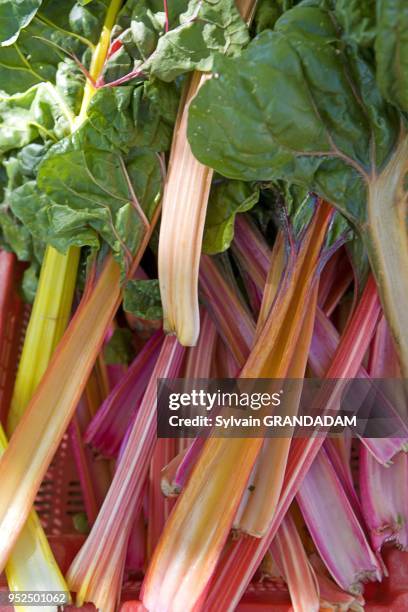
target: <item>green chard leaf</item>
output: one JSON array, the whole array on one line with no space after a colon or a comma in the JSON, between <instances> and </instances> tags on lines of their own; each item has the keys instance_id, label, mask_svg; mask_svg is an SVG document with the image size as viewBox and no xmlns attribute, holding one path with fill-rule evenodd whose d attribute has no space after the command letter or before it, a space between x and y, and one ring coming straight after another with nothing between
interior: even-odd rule
<instances>
[{"instance_id":1,"label":"green chard leaf","mask_svg":"<svg viewBox=\"0 0 408 612\"><path fill-rule=\"evenodd\" d=\"M231 244L234 234L234 224L236 214L245 212L249 210L258 202L259 196L259 187L252 184L241 181L215 181L212 186L208 206L203 241L203 250L208 254L215 254L225 251Z\"/></svg>"},{"instance_id":2,"label":"green chard leaf","mask_svg":"<svg viewBox=\"0 0 408 612\"><path fill-rule=\"evenodd\" d=\"M122 10L118 20L118 38L124 45L108 60L104 76L107 82L118 79L132 71L140 70L142 75L152 75L165 82L170 82L180 75L195 70L208 71L212 68L214 56L220 53L233 56L239 53L241 49L249 40L248 30L239 13L233 0L181 0L169 3L169 31L165 32L165 15L162 1L148 0L144 2L127 2Z\"/></svg>"},{"instance_id":3,"label":"green chard leaf","mask_svg":"<svg viewBox=\"0 0 408 612\"><path fill-rule=\"evenodd\" d=\"M254 28L256 35L266 29L273 29L274 26L278 18L286 11L293 7L297 3L296 0L260 0L257 4L256 12L254 18Z\"/></svg>"},{"instance_id":4,"label":"green chard leaf","mask_svg":"<svg viewBox=\"0 0 408 612\"><path fill-rule=\"evenodd\" d=\"M249 37L246 25L242 20L233 0L191 0L185 13L180 16L180 25L167 33L160 38L156 49L147 62L147 68L152 74L165 81L173 80L179 75L196 69L202 71L210 71L213 66L214 55L220 53L233 56L238 54L243 46L249 41Z\"/></svg>"},{"instance_id":5,"label":"green chard leaf","mask_svg":"<svg viewBox=\"0 0 408 612\"><path fill-rule=\"evenodd\" d=\"M147 141L140 128L131 118L138 113L139 98L135 98L133 88L101 89L95 96L89 110L89 118L77 131L50 147L39 165L37 178L26 181L9 193L8 200L12 211L24 224L37 239L41 240L63 252L70 246L88 246L98 249L101 239L109 245L125 272L144 231L143 220L138 210L143 210L147 220L151 218L161 194L162 174L159 156L155 150L145 146Z\"/></svg>"},{"instance_id":6,"label":"green chard leaf","mask_svg":"<svg viewBox=\"0 0 408 612\"><path fill-rule=\"evenodd\" d=\"M52 83L41 83L24 92L10 96L0 94L0 153L3 154L11 150L23 147L40 137L45 141L55 141L69 133L70 125L74 117Z\"/></svg>"},{"instance_id":7,"label":"green chard leaf","mask_svg":"<svg viewBox=\"0 0 408 612\"><path fill-rule=\"evenodd\" d=\"M389 101L397 106L403 111L408 112L408 3L404 0L377 0L377 34L375 45L378 83L383 94Z\"/></svg>"},{"instance_id":8,"label":"green chard leaf","mask_svg":"<svg viewBox=\"0 0 408 612\"><path fill-rule=\"evenodd\" d=\"M127 282L124 289L124 300L123 304L124 310L140 318L148 320L157 320L163 317L162 305L161 303L159 282L156 278L152 280L132 280Z\"/></svg>"},{"instance_id":9,"label":"green chard leaf","mask_svg":"<svg viewBox=\"0 0 408 612\"><path fill-rule=\"evenodd\" d=\"M155 151L165 151L170 147L174 123L176 118L179 98L179 92L173 83L168 84L153 80L150 80L135 87L102 88L94 97L88 111L88 118L93 127L111 142L112 146L116 147L122 150L129 150L132 146L147 147Z\"/></svg>"},{"instance_id":10,"label":"green chard leaf","mask_svg":"<svg viewBox=\"0 0 408 612\"><path fill-rule=\"evenodd\" d=\"M29 24L37 12L42 3L42 0L0 0L0 46L6 46L10 45L16 41L21 30Z\"/></svg>"},{"instance_id":11,"label":"green chard leaf","mask_svg":"<svg viewBox=\"0 0 408 612\"><path fill-rule=\"evenodd\" d=\"M47 151L47 146L36 143L27 145L3 161L1 178L3 202L0 206L0 246L6 250L12 250L20 261L30 262L30 266L24 273L22 284L22 291L25 300L29 302L33 301L38 281L39 267L43 257L45 247L43 242L32 235L28 227L20 222L11 209L10 201L13 190L35 177L39 164Z\"/></svg>"},{"instance_id":12,"label":"green chard leaf","mask_svg":"<svg viewBox=\"0 0 408 612\"><path fill-rule=\"evenodd\" d=\"M327 11L311 6L298 6L284 14L277 22L275 30L262 32L237 59L217 57L214 77L203 86L191 104L188 135L193 152L199 160L226 176L235 179L266 181L281 179L305 187L337 205L342 212L356 223L363 223L366 217L367 184L370 173L383 167L398 139L400 128L400 116L380 97L372 67L357 54L344 47L332 15Z\"/></svg>"},{"instance_id":13,"label":"green chard leaf","mask_svg":"<svg viewBox=\"0 0 408 612\"><path fill-rule=\"evenodd\" d=\"M86 8L82 7L76 2L69 0L62 2L58 0L43 0L40 9L34 16L29 25L22 30L17 40L11 45L4 47L0 47L0 77L1 89L9 94L25 91L32 86L43 81L55 82L56 75L60 63L68 59L73 53L86 67L90 62L92 44L96 44L103 21L108 0L95 0Z\"/></svg>"}]
</instances>

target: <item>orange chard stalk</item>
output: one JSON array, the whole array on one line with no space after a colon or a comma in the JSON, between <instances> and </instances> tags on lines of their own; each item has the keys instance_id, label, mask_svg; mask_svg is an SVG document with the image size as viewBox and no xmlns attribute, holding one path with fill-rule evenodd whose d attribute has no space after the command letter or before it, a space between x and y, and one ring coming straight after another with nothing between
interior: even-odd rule
<instances>
[{"instance_id":1,"label":"orange chard stalk","mask_svg":"<svg viewBox=\"0 0 408 612\"><path fill-rule=\"evenodd\" d=\"M203 165L193 156L187 138L187 129L189 106L204 81L208 79L209 75L195 72L192 76L179 121L174 133L169 167L163 197L163 210L159 244L158 263L160 287L164 316L164 327L167 332L175 332L180 343L186 346L194 346L198 339L200 326L198 298L198 276L204 226L213 170ZM237 0L237 6L243 18L248 21L256 4L255 0Z\"/></svg>"},{"instance_id":2,"label":"orange chard stalk","mask_svg":"<svg viewBox=\"0 0 408 612\"><path fill-rule=\"evenodd\" d=\"M228 534L252 469L263 442L263 438L249 439L223 439L211 437L205 444L192 474L167 523L147 572L142 592L143 603L152 612L173 612L192 610L202 599ZM332 213L331 208L327 204L320 202L300 248L291 284L284 292L279 292L261 333L241 373L241 378L285 378L291 362L303 322L305 307L315 282L320 254Z\"/></svg>"},{"instance_id":3,"label":"orange chard stalk","mask_svg":"<svg viewBox=\"0 0 408 612\"><path fill-rule=\"evenodd\" d=\"M254 476L251 480L251 487L247 494L246 503L240 518L234 525L237 529L256 537L264 535L274 515L279 499L285 472L285 468L291 443L291 437L265 439L255 470ZM300 379L304 377L313 330L316 308L318 286L317 282L307 303L307 310L303 321L303 325L297 342L297 346L287 373L287 378ZM296 389L291 393L290 402L288 406L288 414L296 415L299 405L302 390L301 385L296 385Z\"/></svg>"}]
</instances>

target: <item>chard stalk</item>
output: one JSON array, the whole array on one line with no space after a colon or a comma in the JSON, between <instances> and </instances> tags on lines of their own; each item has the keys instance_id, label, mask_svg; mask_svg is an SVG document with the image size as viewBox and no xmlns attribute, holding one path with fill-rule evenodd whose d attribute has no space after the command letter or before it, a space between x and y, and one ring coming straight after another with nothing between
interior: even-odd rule
<instances>
[{"instance_id":1,"label":"chard stalk","mask_svg":"<svg viewBox=\"0 0 408 612\"><path fill-rule=\"evenodd\" d=\"M233 542L219 564L211 585L205 607L206 612L216 612L220 609L230 612L237 606L252 577L259 566L273 539L280 524L296 494L305 475L323 444L323 437L308 439L294 439L292 442L281 495L275 516L263 538L241 537ZM326 378L351 378L356 376L377 325L380 309L376 287L371 277L365 288L360 301L343 335ZM332 397L324 398L325 403L334 407L342 390L341 383Z\"/></svg>"},{"instance_id":2,"label":"chard stalk","mask_svg":"<svg viewBox=\"0 0 408 612\"><path fill-rule=\"evenodd\" d=\"M321 605L321 609L336 612L346 612L350 611L359 612L364 612L364 598L359 594L351 594L346 592L339 588L337 584L329 577L323 563L317 555L311 555L310 562L314 570L319 589Z\"/></svg>"},{"instance_id":3,"label":"chard stalk","mask_svg":"<svg viewBox=\"0 0 408 612\"><path fill-rule=\"evenodd\" d=\"M52 355L65 330L70 316L79 259L79 249L75 248L67 255L60 254L52 248L47 248L44 259L36 295L26 334L22 353L18 369L8 421L8 430L10 434L14 431L26 408L48 365Z\"/></svg>"},{"instance_id":4,"label":"chard stalk","mask_svg":"<svg viewBox=\"0 0 408 612\"><path fill-rule=\"evenodd\" d=\"M234 228L234 239L231 246L231 250L238 264L245 286L254 316L258 317L262 301L263 287L265 283L265 270L268 270L271 252L262 235L253 223L248 219L246 215L237 215Z\"/></svg>"},{"instance_id":5,"label":"chard stalk","mask_svg":"<svg viewBox=\"0 0 408 612\"><path fill-rule=\"evenodd\" d=\"M126 553L125 566L125 573L133 574L142 572L145 564L146 556L146 528L143 510L140 510L137 514L131 529Z\"/></svg>"},{"instance_id":6,"label":"chard stalk","mask_svg":"<svg viewBox=\"0 0 408 612\"><path fill-rule=\"evenodd\" d=\"M406 298L408 294L408 241L406 220L408 204L407 183L406 179L408 170L408 136L403 129L399 143L385 167L379 174L371 177L368 186L368 197L367 210L368 214L366 238L366 244L372 264L372 268L378 284L385 313L398 350L404 376L408 378L408 310L405 306Z\"/></svg>"},{"instance_id":7,"label":"chard stalk","mask_svg":"<svg viewBox=\"0 0 408 612\"><path fill-rule=\"evenodd\" d=\"M141 506L145 483L155 445L156 423L157 379L177 377L184 353L183 349L174 337L166 336L160 354L150 379L139 411L130 431L127 443L119 462L111 486L89 536L84 545L74 560L67 575L67 580L71 589L76 592L78 605L82 605L84 601L92 601L102 612L113 612L116 608L120 590L127 545L134 518Z\"/></svg>"},{"instance_id":8,"label":"chard stalk","mask_svg":"<svg viewBox=\"0 0 408 612\"><path fill-rule=\"evenodd\" d=\"M286 246L283 234L280 232L277 237L271 255L270 263L265 279L263 298L257 322L257 334L259 334L263 327L279 289L283 284L288 283L294 266L294 253L291 251L288 259L286 256Z\"/></svg>"},{"instance_id":9,"label":"chard stalk","mask_svg":"<svg viewBox=\"0 0 408 612\"><path fill-rule=\"evenodd\" d=\"M161 488L164 495L171 497L177 496L181 492L190 476L196 462L204 445L205 439L197 436L188 448L182 450L162 471Z\"/></svg>"},{"instance_id":10,"label":"chard stalk","mask_svg":"<svg viewBox=\"0 0 408 612\"><path fill-rule=\"evenodd\" d=\"M359 478L363 513L369 532L372 545L376 551L380 551L385 542L390 542L403 549L408 550L408 457L406 453L401 452L394 457L392 464L388 467L379 464L365 447L361 447ZM370 357L369 371L373 377L398 379L398 361L386 321L382 319L377 330ZM378 441L387 444L388 439Z\"/></svg>"},{"instance_id":11,"label":"chard stalk","mask_svg":"<svg viewBox=\"0 0 408 612\"><path fill-rule=\"evenodd\" d=\"M186 346L195 346L199 335L199 310L197 289L199 264L206 211L213 171L201 164L194 158L187 140L187 126L189 105L201 85L208 77L196 72L192 77L186 98L182 100L174 133L171 154L172 163L169 164L163 196L163 207L159 246L158 261L160 288L164 317L164 329L168 332L176 332L180 343Z\"/></svg>"},{"instance_id":12,"label":"chard stalk","mask_svg":"<svg viewBox=\"0 0 408 612\"><path fill-rule=\"evenodd\" d=\"M257 462L254 475L251 479L251 484L240 519L233 524L236 528L255 537L260 537L265 534L274 515L280 496L291 440L290 436L283 438L269 438L265 439L262 450ZM293 357L287 373L287 378L300 379L304 377L313 330L317 298L317 283L308 301L307 308L304 318L301 332L298 339L296 352ZM297 385L295 390L290 396L290 403L288 402L288 414L297 415L302 390L301 385Z\"/></svg>"},{"instance_id":13,"label":"chard stalk","mask_svg":"<svg viewBox=\"0 0 408 612\"><path fill-rule=\"evenodd\" d=\"M3 567L23 525L38 489L55 452L72 417L102 343L105 332L119 303L120 297L119 283L121 271L113 259L109 258L94 290L85 302L81 303L67 331L51 359L50 364L17 427L7 448L0 461L0 470L2 485L0 520L2 536L0 544L0 567ZM69 378L60 373L69 373Z\"/></svg>"},{"instance_id":14,"label":"chard stalk","mask_svg":"<svg viewBox=\"0 0 408 612\"><path fill-rule=\"evenodd\" d=\"M381 580L382 576L381 568L376 556L370 547L361 524L356 516L338 477L324 449L321 449L304 478L297 494L297 500L309 531L322 560L334 579L341 588L352 593L361 593L361 582L368 580Z\"/></svg>"},{"instance_id":15,"label":"chard stalk","mask_svg":"<svg viewBox=\"0 0 408 612\"><path fill-rule=\"evenodd\" d=\"M147 514L148 518L147 531L147 558L150 559L156 546L164 526L168 518L174 504L174 500L163 495L161 488L161 475L162 469L176 456L176 440L167 438L157 440L152 458L150 463L148 481L148 497Z\"/></svg>"},{"instance_id":16,"label":"chard stalk","mask_svg":"<svg viewBox=\"0 0 408 612\"><path fill-rule=\"evenodd\" d=\"M313 371L316 376L323 377L329 368L334 356L340 340L338 333L331 321L325 316L321 310L318 310L316 320L315 328L309 356L309 362ZM408 441L407 437L401 438L361 438L361 441L379 462L384 465L389 465L394 455L400 451L405 449ZM386 406L391 417L400 420L402 429L406 428L392 404L384 396L384 407ZM356 377L369 380L369 376L366 370L361 366L358 370Z\"/></svg>"},{"instance_id":17,"label":"chard stalk","mask_svg":"<svg viewBox=\"0 0 408 612\"><path fill-rule=\"evenodd\" d=\"M143 603L152 612L191 610L201 601L226 539L250 474L262 444L263 439L223 439L211 437L206 442L186 487L179 498L177 504L166 525L146 575L143 587ZM241 378L284 378L294 352L302 323L305 305L315 281L315 275L327 227L331 217L331 208L321 202L299 250L296 269L291 287L276 299L262 331L241 373Z\"/></svg>"},{"instance_id":18,"label":"chard stalk","mask_svg":"<svg viewBox=\"0 0 408 612\"><path fill-rule=\"evenodd\" d=\"M157 359L163 339L163 333L159 330L149 339L129 367L127 371L102 404L89 424L86 431L84 441L92 446L105 456L115 458L118 454L123 438L130 423L140 406L146 386L146 382L150 377Z\"/></svg>"},{"instance_id":19,"label":"chard stalk","mask_svg":"<svg viewBox=\"0 0 408 612\"><path fill-rule=\"evenodd\" d=\"M198 339L200 326L198 296L198 276L204 226L213 170L201 164L193 155L187 139L188 112L190 104L202 84L210 76L197 72L193 72L186 97L182 100L174 133L171 154L172 161L169 165L163 196L163 209L159 243L158 262L160 287L164 316L164 329L168 332L175 332L181 344L194 347ZM237 5L244 19L249 20L255 5L255 0L237 0Z\"/></svg>"},{"instance_id":20,"label":"chard stalk","mask_svg":"<svg viewBox=\"0 0 408 612\"><path fill-rule=\"evenodd\" d=\"M259 289L264 286L266 278L266 273L270 265L271 250L266 243L264 238L253 222L251 222L247 215L240 214L236 216L234 228L234 238L231 246L233 253Z\"/></svg>"},{"instance_id":21,"label":"chard stalk","mask_svg":"<svg viewBox=\"0 0 408 612\"><path fill-rule=\"evenodd\" d=\"M0 422L4 423L6 421L12 395L13 385L16 373L23 323L23 303L17 289L22 270L14 254L4 251L0 251Z\"/></svg>"},{"instance_id":22,"label":"chard stalk","mask_svg":"<svg viewBox=\"0 0 408 612\"><path fill-rule=\"evenodd\" d=\"M369 532L372 545L376 551L380 551L383 545L389 542L404 550L408 550L408 458L406 453L401 452L395 457L391 466L387 467L381 466L363 446L360 455L360 468L359 473L362 504L362 509Z\"/></svg>"},{"instance_id":23,"label":"chard stalk","mask_svg":"<svg viewBox=\"0 0 408 612\"><path fill-rule=\"evenodd\" d=\"M187 379L210 378L212 370L217 337L217 330L207 310L203 309L201 313L201 331L197 345L187 351L185 367L183 377Z\"/></svg>"},{"instance_id":24,"label":"chard stalk","mask_svg":"<svg viewBox=\"0 0 408 612\"><path fill-rule=\"evenodd\" d=\"M216 345L217 335L216 329L207 311L202 311L202 320L200 336L197 346L192 348L188 349L186 359L184 374L184 379L203 379L210 378L213 367L214 354ZM161 475L161 489L164 495L168 497L173 497L178 495L184 486L200 453L204 443L204 438L198 437L191 442L189 440L185 441L186 446L180 449L179 444L179 453L169 462L164 466Z\"/></svg>"},{"instance_id":25,"label":"chard stalk","mask_svg":"<svg viewBox=\"0 0 408 612\"><path fill-rule=\"evenodd\" d=\"M111 478L111 471L109 462L100 457L96 462L93 452L84 443L84 433L92 417L95 413L103 400L108 388L106 379L107 375L104 366L102 369L102 360L100 355L87 383L85 391L79 403L75 414L69 427L69 433L83 495L85 508L89 524L93 524L110 484Z\"/></svg>"},{"instance_id":26,"label":"chard stalk","mask_svg":"<svg viewBox=\"0 0 408 612\"><path fill-rule=\"evenodd\" d=\"M234 287L226 281L215 261L210 257L203 254L200 267L200 288L208 310L212 317L220 335L229 348L238 364L243 365L252 347L255 333L255 326L252 316Z\"/></svg>"},{"instance_id":27,"label":"chard stalk","mask_svg":"<svg viewBox=\"0 0 408 612\"><path fill-rule=\"evenodd\" d=\"M294 612L318 612L320 608L319 599L319 589L314 571L308 559L300 536L297 530L292 516L288 513L284 519L271 545L270 549L273 558L288 586L292 605Z\"/></svg>"}]
</instances>

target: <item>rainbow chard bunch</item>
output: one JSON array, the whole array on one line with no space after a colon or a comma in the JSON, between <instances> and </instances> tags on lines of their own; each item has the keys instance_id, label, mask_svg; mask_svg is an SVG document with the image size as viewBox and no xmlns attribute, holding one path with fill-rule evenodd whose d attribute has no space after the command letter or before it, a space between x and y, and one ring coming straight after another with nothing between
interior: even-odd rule
<instances>
[{"instance_id":1,"label":"rainbow chard bunch","mask_svg":"<svg viewBox=\"0 0 408 612\"><path fill-rule=\"evenodd\" d=\"M157 381L162 378L322 379L312 408L336 411L350 378L360 378L372 390L375 378L391 378L404 398L403 378L408 372L408 238L406 225L408 160L408 8L402 0L379 0L362 3L351 0L67 0L3 0L0 5L0 564L12 591L69 591L78 607L89 602L103 612L115 612L127 592L136 600L122 608L153 612L234 611L250 586L257 591L260 577L284 588L295 612L363 610L365 582L387 579L385 547L408 548L407 464L408 428L405 400L394 390L382 405L398 427L398 437L330 436L294 437L232 437L157 439ZM34 509L37 493L62 440L69 441L82 492L84 512L73 517L72 529L84 534L84 542L68 569L58 567L48 535ZM301 393L292 393L288 410L293 417L300 411Z\"/></svg>"},{"instance_id":2,"label":"rainbow chard bunch","mask_svg":"<svg viewBox=\"0 0 408 612\"><path fill-rule=\"evenodd\" d=\"M302 186L319 194L339 210L361 236L377 281L383 305L400 354L404 372L408 371L407 323L403 297L407 294L408 241L405 222L407 202L406 183L408 144L405 114L408 109L406 60L407 50L404 35L400 36L407 18L407 9L397 2L377 2L377 15L372 2L371 12L361 6L355 15L348 14L348 3L307 1L283 14L271 30L262 31L236 60L217 59L212 78L203 87L191 106L188 137L195 157L229 178L245 180L270 181L282 180L290 184Z\"/></svg>"}]
</instances>

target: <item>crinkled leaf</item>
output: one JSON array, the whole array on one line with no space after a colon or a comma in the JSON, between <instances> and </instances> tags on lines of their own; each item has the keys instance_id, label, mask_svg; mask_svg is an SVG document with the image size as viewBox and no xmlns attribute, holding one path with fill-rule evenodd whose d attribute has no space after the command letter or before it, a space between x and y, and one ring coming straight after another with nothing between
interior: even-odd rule
<instances>
[{"instance_id":1,"label":"crinkled leaf","mask_svg":"<svg viewBox=\"0 0 408 612\"><path fill-rule=\"evenodd\" d=\"M10 193L9 202L13 212L23 223L35 238L48 244L65 253L70 246L88 246L99 249L100 243L97 233L90 225L94 218L93 212L83 211L76 211L67 206L58 205L45 194L39 191L35 181L30 181Z\"/></svg>"},{"instance_id":2,"label":"crinkled leaf","mask_svg":"<svg viewBox=\"0 0 408 612\"><path fill-rule=\"evenodd\" d=\"M107 82L115 80L142 66L146 59L154 52L160 36L164 34L165 28L165 16L163 0L128 0L120 12L117 21L117 25L112 33L123 46L110 57L105 66L104 77ZM179 18L181 13L185 12L188 6L188 0L172 0L168 5L169 26L171 29L179 25Z\"/></svg>"},{"instance_id":3,"label":"crinkled leaf","mask_svg":"<svg viewBox=\"0 0 408 612\"><path fill-rule=\"evenodd\" d=\"M27 183L15 190L10 196L10 203L15 214L28 226L33 233L62 251L71 245L87 245L93 247L98 245L98 235L107 242L125 270L140 242L144 227L137 209L137 201L150 219L160 197L161 183L161 173L159 161L155 152L141 148L133 148L126 154L112 148L112 144L87 122L83 127L51 148L40 165L37 182Z\"/></svg>"},{"instance_id":4,"label":"crinkled leaf","mask_svg":"<svg viewBox=\"0 0 408 612\"><path fill-rule=\"evenodd\" d=\"M134 349L132 343L133 339L132 332L127 328L117 328L114 332L104 348L104 352L105 362L108 364L128 364L131 360L134 354Z\"/></svg>"},{"instance_id":5,"label":"crinkled leaf","mask_svg":"<svg viewBox=\"0 0 408 612\"><path fill-rule=\"evenodd\" d=\"M147 63L147 70L164 81L174 80L180 74L194 70L209 71L213 68L214 55L219 53L235 56L249 40L247 28L240 15L233 0L191 0L185 13L180 16L180 25L167 33L160 38L155 51Z\"/></svg>"},{"instance_id":6,"label":"crinkled leaf","mask_svg":"<svg viewBox=\"0 0 408 612\"><path fill-rule=\"evenodd\" d=\"M79 114L82 100L85 83L85 76L73 59L68 58L59 63L55 77L56 86L66 102L70 110L75 116Z\"/></svg>"},{"instance_id":7,"label":"crinkled leaf","mask_svg":"<svg viewBox=\"0 0 408 612\"><path fill-rule=\"evenodd\" d=\"M28 261L32 259L33 255L32 236L26 227L16 222L16 220L8 209L7 205L3 204L0 208L0 218L1 238L0 240L2 247L12 251L16 254L18 259L24 261Z\"/></svg>"},{"instance_id":8,"label":"crinkled leaf","mask_svg":"<svg viewBox=\"0 0 408 612\"><path fill-rule=\"evenodd\" d=\"M89 20L93 21L91 43L97 41L106 11L107 2L96 0L90 4L88 11L91 16L87 19L70 21L71 10L76 7L76 2L69 0L62 2L58 0L44 0L41 9L26 28L22 30L18 39L15 43L7 47L0 47L0 88L7 93L11 94L24 91L33 85L43 81L55 82L55 77L59 64L67 58L69 53L74 54L87 66L90 60L90 51L87 35L90 31Z\"/></svg>"},{"instance_id":9,"label":"crinkled leaf","mask_svg":"<svg viewBox=\"0 0 408 612\"><path fill-rule=\"evenodd\" d=\"M54 86L49 83L40 83L23 93L10 96L0 95L0 153L5 153L13 149L21 148L40 137L44 140L56 140L69 133L69 122L67 117L64 113Z\"/></svg>"},{"instance_id":10,"label":"crinkled leaf","mask_svg":"<svg viewBox=\"0 0 408 612\"><path fill-rule=\"evenodd\" d=\"M377 35L375 45L378 83L384 96L403 111L408 112L408 3L404 0L377 0Z\"/></svg>"},{"instance_id":11,"label":"crinkled leaf","mask_svg":"<svg viewBox=\"0 0 408 612\"><path fill-rule=\"evenodd\" d=\"M21 30L29 24L35 15L41 5L42 0L0 0L0 42L1 46L5 46L10 45L16 41Z\"/></svg>"},{"instance_id":12,"label":"crinkled leaf","mask_svg":"<svg viewBox=\"0 0 408 612\"><path fill-rule=\"evenodd\" d=\"M343 30L343 37L347 42L356 43L364 47L371 46L374 42L376 31L376 0L342 0L335 0L332 2L336 17Z\"/></svg>"},{"instance_id":13,"label":"crinkled leaf","mask_svg":"<svg viewBox=\"0 0 408 612\"><path fill-rule=\"evenodd\" d=\"M151 148L156 151L164 151L169 148L178 106L178 91L173 83L168 84L157 81L149 81L134 87L126 87L104 88L98 91L92 100L88 112L88 118L93 127L97 131L111 143L113 147L126 151L135 146Z\"/></svg>"},{"instance_id":14,"label":"crinkled leaf","mask_svg":"<svg viewBox=\"0 0 408 612\"><path fill-rule=\"evenodd\" d=\"M137 140L140 146L146 146L158 151L166 151L170 146L172 138L174 125L177 114L179 99L179 91L174 83L164 83L158 80L152 79L144 83L143 88L138 88L134 94L134 101L133 105L135 129L137 133Z\"/></svg>"},{"instance_id":15,"label":"crinkled leaf","mask_svg":"<svg viewBox=\"0 0 408 612\"><path fill-rule=\"evenodd\" d=\"M163 315L160 293L159 282L156 278L152 280L132 280L126 283L124 291L124 300L123 304L124 310L142 319L153 320L161 319Z\"/></svg>"},{"instance_id":16,"label":"crinkled leaf","mask_svg":"<svg viewBox=\"0 0 408 612\"><path fill-rule=\"evenodd\" d=\"M237 213L242 213L249 210L258 202L259 196L259 188L251 184L240 181L224 181L213 184L210 195L206 219L203 241L203 251L209 254L214 254L222 252L229 248L234 235L234 227L235 217Z\"/></svg>"},{"instance_id":17,"label":"crinkled leaf","mask_svg":"<svg viewBox=\"0 0 408 612\"><path fill-rule=\"evenodd\" d=\"M131 71L140 70L145 74L151 74L166 82L174 80L177 76L195 69L207 71L212 69L214 54L236 55L249 39L247 28L242 20L233 0L183 0L168 3L169 11L169 30L165 33L165 15L162 1L127 2L118 19L119 39L124 46L108 60L104 77L108 81L116 80Z\"/></svg>"},{"instance_id":18,"label":"crinkled leaf","mask_svg":"<svg viewBox=\"0 0 408 612\"><path fill-rule=\"evenodd\" d=\"M365 221L367 180L374 164L377 169L384 165L398 138L400 119L397 112L387 105L379 94L371 67L354 51L350 52L345 48L332 14L325 10L306 6L298 6L285 13L278 21L274 30L261 33L237 59L218 57L215 68L215 77L203 85L190 107L189 140L196 158L230 178L263 181L282 179L308 188L336 205L357 223Z\"/></svg>"},{"instance_id":19,"label":"crinkled leaf","mask_svg":"<svg viewBox=\"0 0 408 612\"><path fill-rule=\"evenodd\" d=\"M128 0L120 12L117 21L118 24L124 31L131 27L132 23L142 23L150 28L159 32L163 31L165 22L165 17L163 0ZM186 11L188 6L188 0L172 0L168 5L169 28L175 28L179 23L179 16Z\"/></svg>"}]
</instances>

